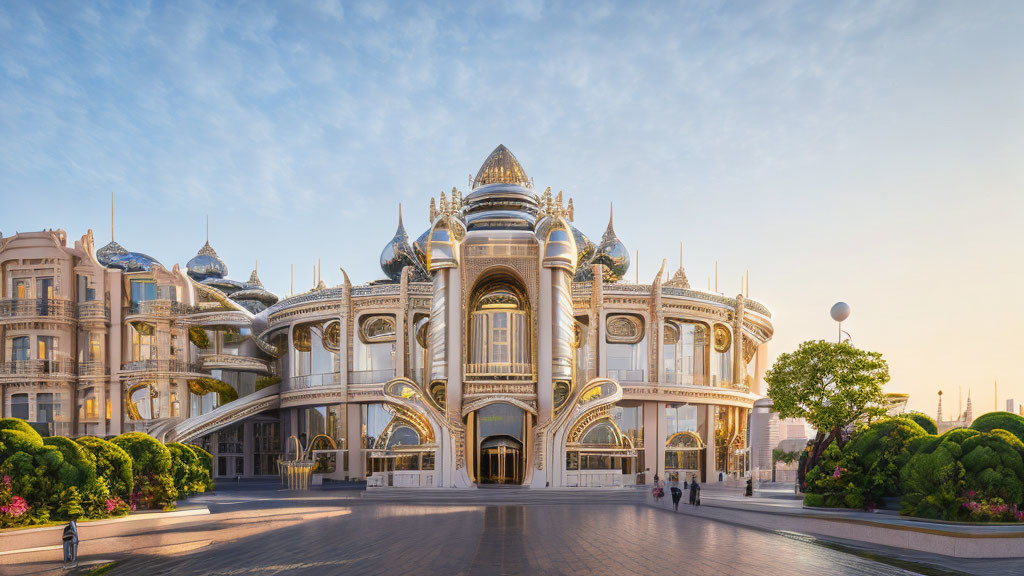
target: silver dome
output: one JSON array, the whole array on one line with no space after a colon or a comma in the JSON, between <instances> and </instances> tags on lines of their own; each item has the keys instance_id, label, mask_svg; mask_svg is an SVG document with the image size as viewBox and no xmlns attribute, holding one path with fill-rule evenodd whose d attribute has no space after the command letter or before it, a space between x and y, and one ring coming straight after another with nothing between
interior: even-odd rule
<instances>
[{"instance_id":1,"label":"silver dome","mask_svg":"<svg viewBox=\"0 0 1024 576\"><path fill-rule=\"evenodd\" d=\"M227 277L228 271L227 266L218 256L214 250L207 241L194 257L186 263L186 269L189 276L195 280L201 282L208 279L215 278L219 279Z\"/></svg>"}]
</instances>

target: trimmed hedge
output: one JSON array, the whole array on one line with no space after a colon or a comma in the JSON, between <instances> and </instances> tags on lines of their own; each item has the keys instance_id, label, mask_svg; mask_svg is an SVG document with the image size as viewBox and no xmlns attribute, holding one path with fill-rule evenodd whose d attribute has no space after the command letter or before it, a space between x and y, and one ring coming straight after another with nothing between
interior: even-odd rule
<instances>
[{"instance_id":1,"label":"trimmed hedge","mask_svg":"<svg viewBox=\"0 0 1024 576\"><path fill-rule=\"evenodd\" d=\"M95 437L81 437L75 441L92 455L95 461L97 477L102 479L106 482L112 498L119 498L127 502L133 490L132 465L132 460L128 453L112 442Z\"/></svg>"},{"instance_id":2,"label":"trimmed hedge","mask_svg":"<svg viewBox=\"0 0 1024 576\"><path fill-rule=\"evenodd\" d=\"M171 471L172 459L169 449L149 435L137 431L119 435L110 441L125 450L132 459L134 491L131 496L131 503L133 507L173 509L178 496Z\"/></svg>"},{"instance_id":3,"label":"trimmed hedge","mask_svg":"<svg viewBox=\"0 0 1024 576\"><path fill-rule=\"evenodd\" d=\"M904 415L904 417L911 419L919 425L927 434L934 435L938 435L938 430L936 422L928 416L919 412L911 412Z\"/></svg>"},{"instance_id":4,"label":"trimmed hedge","mask_svg":"<svg viewBox=\"0 0 1024 576\"><path fill-rule=\"evenodd\" d=\"M21 526L80 518L102 518L125 514L139 506L172 509L180 492L174 481L179 478L182 496L212 488L212 457L200 448L176 444L167 447L148 435L137 433L124 434L109 441L93 437L85 437L74 440L63 437L41 437L36 430L19 419L0 419L0 527Z\"/></svg>"},{"instance_id":5,"label":"trimmed hedge","mask_svg":"<svg viewBox=\"0 0 1024 576\"><path fill-rule=\"evenodd\" d=\"M807 492L821 496L824 506L869 509L880 507L884 498L900 495L900 472L919 445L929 436L912 418L896 417L877 421L858 431L842 449L835 443L827 449L818 466L808 473L806 481Z\"/></svg>"},{"instance_id":6,"label":"trimmed hedge","mask_svg":"<svg viewBox=\"0 0 1024 576\"><path fill-rule=\"evenodd\" d=\"M971 429L983 432L991 432L997 429L1006 430L1024 442L1024 417L1008 412L992 412L981 415L972 422Z\"/></svg>"},{"instance_id":7,"label":"trimmed hedge","mask_svg":"<svg viewBox=\"0 0 1024 576\"><path fill-rule=\"evenodd\" d=\"M989 521L995 520L1024 521L1024 451L1003 432L982 432L971 429L954 429L923 444L902 470L901 477L904 495L901 513L938 519Z\"/></svg>"}]
</instances>

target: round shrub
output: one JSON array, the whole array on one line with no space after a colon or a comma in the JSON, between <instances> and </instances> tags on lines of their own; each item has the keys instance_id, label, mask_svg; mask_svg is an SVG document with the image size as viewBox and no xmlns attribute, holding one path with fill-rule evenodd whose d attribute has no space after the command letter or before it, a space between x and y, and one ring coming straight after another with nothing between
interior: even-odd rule
<instances>
[{"instance_id":1,"label":"round shrub","mask_svg":"<svg viewBox=\"0 0 1024 576\"><path fill-rule=\"evenodd\" d=\"M131 503L135 507L171 509L178 496L171 474L171 456L169 450L153 437L140 432L131 432L115 437L112 442L126 451L132 460L134 490Z\"/></svg>"},{"instance_id":2,"label":"round shrub","mask_svg":"<svg viewBox=\"0 0 1024 576\"><path fill-rule=\"evenodd\" d=\"M204 449L191 443L189 446L196 455L205 472L204 479L204 491L209 491L213 489L213 464L212 455Z\"/></svg>"},{"instance_id":3,"label":"round shrub","mask_svg":"<svg viewBox=\"0 0 1024 576\"><path fill-rule=\"evenodd\" d=\"M22 420L13 418L0 419L0 462L16 452L33 452L43 447L43 440L37 431Z\"/></svg>"},{"instance_id":4,"label":"round shrub","mask_svg":"<svg viewBox=\"0 0 1024 576\"><path fill-rule=\"evenodd\" d=\"M923 444L902 470L901 479L903 492L902 513L917 516L950 520L966 519L971 520L1016 519L1017 511L1024 506L1024 457L1017 445L1007 438L1005 433L993 433L967 429L955 429Z\"/></svg>"},{"instance_id":5,"label":"round shrub","mask_svg":"<svg viewBox=\"0 0 1024 576\"><path fill-rule=\"evenodd\" d=\"M972 422L971 429L983 432L990 432L996 429L1006 430L1024 442L1024 417L1008 412L992 412L981 415Z\"/></svg>"},{"instance_id":6,"label":"round shrub","mask_svg":"<svg viewBox=\"0 0 1024 576\"><path fill-rule=\"evenodd\" d=\"M917 448L929 436L913 419L897 417L880 420L858 430L842 449L835 443L827 449L818 466L807 474L807 492L821 495L827 507L863 508L876 508L882 506L884 498L900 495L900 472Z\"/></svg>"},{"instance_id":7,"label":"round shrub","mask_svg":"<svg viewBox=\"0 0 1024 576\"><path fill-rule=\"evenodd\" d=\"M63 461L58 469L58 479L65 488L73 486L80 492L96 479L96 467L95 460L91 454L74 441L64 437L55 436L43 438L44 446L51 446L55 448L61 453Z\"/></svg>"},{"instance_id":8,"label":"round shrub","mask_svg":"<svg viewBox=\"0 0 1024 576\"><path fill-rule=\"evenodd\" d=\"M205 480L206 470L202 462L190 446L174 442L166 445L171 454L172 462L171 469L175 487L181 496L186 496L205 491L206 484Z\"/></svg>"},{"instance_id":9,"label":"round shrub","mask_svg":"<svg viewBox=\"0 0 1024 576\"><path fill-rule=\"evenodd\" d=\"M127 502L130 498L133 489L132 460L128 453L119 446L109 441L94 437L81 437L75 441L92 455L96 464L96 473L98 478L102 478L107 484L111 498L119 498Z\"/></svg>"},{"instance_id":10,"label":"round shrub","mask_svg":"<svg viewBox=\"0 0 1024 576\"><path fill-rule=\"evenodd\" d=\"M927 434L934 435L938 435L938 430L936 422L928 416L922 413L916 412L911 412L904 415L904 417L912 420L920 426Z\"/></svg>"}]
</instances>

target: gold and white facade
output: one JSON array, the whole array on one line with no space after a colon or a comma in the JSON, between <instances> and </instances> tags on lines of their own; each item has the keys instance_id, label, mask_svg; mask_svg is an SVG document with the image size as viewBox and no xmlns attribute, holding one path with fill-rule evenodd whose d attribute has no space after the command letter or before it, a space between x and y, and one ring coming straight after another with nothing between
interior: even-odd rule
<instances>
[{"instance_id":1,"label":"gold and white facade","mask_svg":"<svg viewBox=\"0 0 1024 576\"><path fill-rule=\"evenodd\" d=\"M102 326L110 376L85 377L80 373L63 381L69 400L102 379L103 401L113 406L102 419L70 419L75 433L111 434L130 427L165 438L201 443L214 453L218 476L257 476L274 473L269 464L297 444L318 459L315 479L366 479L370 486L468 487L490 483L543 487L616 486L650 483L654 476L716 480L748 474L748 416L760 390L772 328L769 310L742 294L734 297L691 289L681 266L672 276L662 269L648 285L625 282L630 256L611 223L597 244L574 226L574 200L535 190L531 179L509 150L500 145L486 160L466 192L456 189L429 200L427 229L411 241L402 222L380 256L385 279L362 285L319 286L280 301L263 290L254 272L249 283L226 281L226 268L207 243L185 269L122 265L133 256L91 253L91 234L73 254L105 281L98 293L122 305ZM157 304L139 305L132 275L155 278ZM10 415L9 393L34 383L4 381L4 415ZM12 294L4 265L4 299ZM12 357L6 330L4 364Z\"/></svg>"}]
</instances>

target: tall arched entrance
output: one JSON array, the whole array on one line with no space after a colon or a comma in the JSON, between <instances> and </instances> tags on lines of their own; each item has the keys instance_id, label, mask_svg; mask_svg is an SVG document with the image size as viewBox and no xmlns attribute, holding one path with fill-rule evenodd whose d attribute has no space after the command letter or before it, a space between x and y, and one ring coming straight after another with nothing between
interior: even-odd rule
<instances>
[{"instance_id":1,"label":"tall arched entrance","mask_svg":"<svg viewBox=\"0 0 1024 576\"><path fill-rule=\"evenodd\" d=\"M520 407L507 403L492 403L470 414L474 443L474 467L475 477L478 484L495 484L518 485L522 484L525 476L526 455L525 437L526 439L527 415Z\"/></svg>"}]
</instances>

